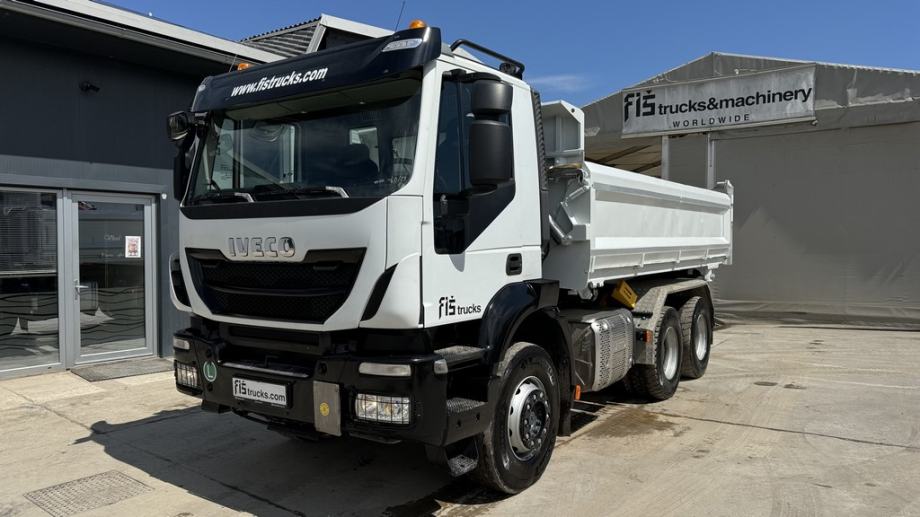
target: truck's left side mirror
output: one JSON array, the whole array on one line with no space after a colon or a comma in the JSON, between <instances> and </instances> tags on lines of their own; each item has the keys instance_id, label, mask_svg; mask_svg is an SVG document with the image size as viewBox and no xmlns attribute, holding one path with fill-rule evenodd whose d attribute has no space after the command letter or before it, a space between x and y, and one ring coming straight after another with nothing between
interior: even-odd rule
<instances>
[{"instance_id":1,"label":"truck's left side mirror","mask_svg":"<svg viewBox=\"0 0 920 517\"><path fill-rule=\"evenodd\" d=\"M512 86L502 82L495 76L476 80L473 87L471 98L471 111L476 119L470 124L469 143L469 180L474 187L494 188L513 179L514 166L512 132L509 123L512 99Z\"/></svg>"},{"instance_id":2,"label":"truck's left side mirror","mask_svg":"<svg viewBox=\"0 0 920 517\"><path fill-rule=\"evenodd\" d=\"M180 111L170 114L167 118L167 133L170 140L179 145L189 133L193 129L194 121L193 115L185 111Z\"/></svg>"}]
</instances>

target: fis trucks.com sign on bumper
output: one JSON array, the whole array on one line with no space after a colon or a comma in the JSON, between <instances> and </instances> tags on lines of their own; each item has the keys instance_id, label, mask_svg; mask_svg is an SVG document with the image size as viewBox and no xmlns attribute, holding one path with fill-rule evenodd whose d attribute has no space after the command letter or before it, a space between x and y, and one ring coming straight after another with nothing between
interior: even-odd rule
<instances>
[{"instance_id":1,"label":"fis trucks.com sign on bumper","mask_svg":"<svg viewBox=\"0 0 920 517\"><path fill-rule=\"evenodd\" d=\"M623 91L623 136L644 136L677 133L703 132L724 127L739 127L786 123L814 119L814 66L788 69L685 83L631 89Z\"/></svg>"}]
</instances>

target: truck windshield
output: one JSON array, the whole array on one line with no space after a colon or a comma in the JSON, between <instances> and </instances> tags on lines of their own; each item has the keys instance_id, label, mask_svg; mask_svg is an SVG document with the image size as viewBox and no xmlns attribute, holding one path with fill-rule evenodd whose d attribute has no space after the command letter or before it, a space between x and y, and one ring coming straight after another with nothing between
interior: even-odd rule
<instances>
[{"instance_id":1,"label":"truck windshield","mask_svg":"<svg viewBox=\"0 0 920 517\"><path fill-rule=\"evenodd\" d=\"M212 113L206 135L200 143L198 163L186 205L290 200L326 197L383 197L404 186L411 176L419 124L420 80L402 79L299 99L269 103L232 111Z\"/></svg>"}]
</instances>

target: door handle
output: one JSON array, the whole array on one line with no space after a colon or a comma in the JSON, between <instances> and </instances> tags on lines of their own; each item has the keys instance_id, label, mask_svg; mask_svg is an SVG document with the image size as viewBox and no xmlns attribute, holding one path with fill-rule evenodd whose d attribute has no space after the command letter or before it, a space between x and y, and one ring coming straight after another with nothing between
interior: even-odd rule
<instances>
[{"instance_id":1,"label":"door handle","mask_svg":"<svg viewBox=\"0 0 920 517\"><path fill-rule=\"evenodd\" d=\"M79 298L80 292L83 289L87 289L91 286L79 284L78 281L74 281L74 294L75 300Z\"/></svg>"},{"instance_id":2,"label":"door handle","mask_svg":"<svg viewBox=\"0 0 920 517\"><path fill-rule=\"evenodd\" d=\"M522 255L519 253L516 253L507 255L506 264L506 275L512 276L513 275L517 275L522 273L523 266Z\"/></svg>"}]
</instances>

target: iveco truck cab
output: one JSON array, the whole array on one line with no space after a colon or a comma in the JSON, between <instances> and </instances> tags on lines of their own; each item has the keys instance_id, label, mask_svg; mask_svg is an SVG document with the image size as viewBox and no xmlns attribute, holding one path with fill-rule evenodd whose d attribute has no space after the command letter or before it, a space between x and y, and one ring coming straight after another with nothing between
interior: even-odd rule
<instances>
[{"instance_id":1,"label":"iveco truck cab","mask_svg":"<svg viewBox=\"0 0 920 517\"><path fill-rule=\"evenodd\" d=\"M387 444L406 440L423 443L431 459L507 494L521 491L539 479L550 458L557 434L569 432L572 406L580 394L623 381L638 395L652 399L670 398L681 378L702 376L708 362L713 313L708 284L715 268L730 261L731 191L698 189L584 162L582 111L562 101L541 107L538 94L523 80L524 64L464 39L445 46L438 29L420 24L392 35L205 78L189 109L169 116L169 133L179 149L175 162L175 192L180 201L179 250L171 264L173 304L190 314L190 327L176 331L174 340L176 388L201 399L204 410L236 413L287 435L314 438L345 435ZM470 57L464 47L499 62L495 68Z\"/></svg>"}]
</instances>

